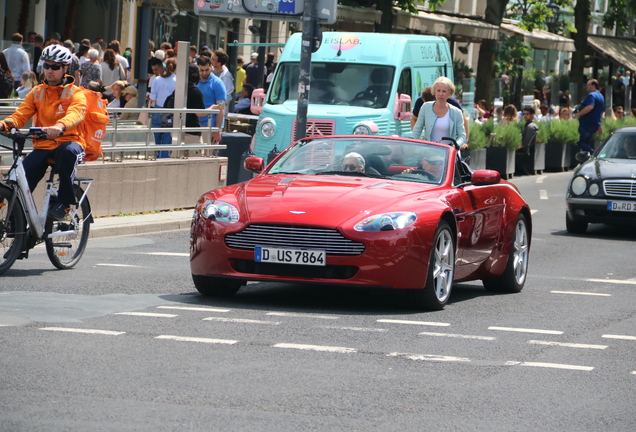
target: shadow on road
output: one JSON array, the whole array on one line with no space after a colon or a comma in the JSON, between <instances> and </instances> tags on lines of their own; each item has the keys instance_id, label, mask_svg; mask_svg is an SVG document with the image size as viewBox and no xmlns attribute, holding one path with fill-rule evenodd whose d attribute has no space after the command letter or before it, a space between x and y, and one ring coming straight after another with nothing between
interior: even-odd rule
<instances>
[{"instance_id":1,"label":"shadow on road","mask_svg":"<svg viewBox=\"0 0 636 432\"><path fill-rule=\"evenodd\" d=\"M636 241L636 228L632 227L607 225L603 224L589 224L586 234L573 234L569 233L565 230L561 230L552 232L551 235L559 236L576 237L603 240Z\"/></svg>"}]
</instances>

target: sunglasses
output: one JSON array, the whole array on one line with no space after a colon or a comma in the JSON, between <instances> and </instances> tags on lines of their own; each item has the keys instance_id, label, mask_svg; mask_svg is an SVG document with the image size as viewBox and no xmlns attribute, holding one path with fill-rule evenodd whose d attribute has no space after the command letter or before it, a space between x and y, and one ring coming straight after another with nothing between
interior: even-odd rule
<instances>
[{"instance_id":1,"label":"sunglasses","mask_svg":"<svg viewBox=\"0 0 636 432\"><path fill-rule=\"evenodd\" d=\"M354 170L358 169L358 166L353 164L347 164L342 167L346 170Z\"/></svg>"},{"instance_id":2,"label":"sunglasses","mask_svg":"<svg viewBox=\"0 0 636 432\"><path fill-rule=\"evenodd\" d=\"M51 69L55 71L56 71L62 68L65 65L55 64L51 65L51 64L44 63L43 66L44 69Z\"/></svg>"},{"instance_id":3,"label":"sunglasses","mask_svg":"<svg viewBox=\"0 0 636 432\"><path fill-rule=\"evenodd\" d=\"M444 164L444 162L442 161L428 161L426 162L430 165L436 166L440 166Z\"/></svg>"}]
</instances>

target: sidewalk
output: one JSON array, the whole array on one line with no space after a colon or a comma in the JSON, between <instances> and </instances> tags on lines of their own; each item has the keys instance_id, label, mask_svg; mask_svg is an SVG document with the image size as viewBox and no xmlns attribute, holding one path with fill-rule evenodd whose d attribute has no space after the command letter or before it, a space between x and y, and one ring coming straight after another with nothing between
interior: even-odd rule
<instances>
[{"instance_id":1,"label":"sidewalk","mask_svg":"<svg viewBox=\"0 0 636 432\"><path fill-rule=\"evenodd\" d=\"M193 209L145 214L143 215L121 216L95 218L90 230L90 238L108 237L137 234L168 231L183 229L189 229L191 222L193 213Z\"/></svg>"}]
</instances>

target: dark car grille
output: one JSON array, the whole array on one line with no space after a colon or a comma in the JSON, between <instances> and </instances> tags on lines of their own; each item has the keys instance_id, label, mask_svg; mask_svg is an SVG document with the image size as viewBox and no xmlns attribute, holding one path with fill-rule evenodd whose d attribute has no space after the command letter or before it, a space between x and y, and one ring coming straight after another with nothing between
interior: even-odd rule
<instances>
[{"instance_id":1,"label":"dark car grille","mask_svg":"<svg viewBox=\"0 0 636 432\"><path fill-rule=\"evenodd\" d=\"M303 249L314 249L325 250L328 255L347 255L351 256L360 255L364 252L365 248L363 243L347 239L338 230L309 227L286 226L268 225L250 225L241 232L229 234L225 238L226 245L232 248L253 250L255 246L262 246Z\"/></svg>"},{"instance_id":2,"label":"dark car grille","mask_svg":"<svg viewBox=\"0 0 636 432\"><path fill-rule=\"evenodd\" d=\"M625 197L632 198L636 198L636 180L612 180L610 181L604 181L604 190L606 195L610 196Z\"/></svg>"}]
</instances>

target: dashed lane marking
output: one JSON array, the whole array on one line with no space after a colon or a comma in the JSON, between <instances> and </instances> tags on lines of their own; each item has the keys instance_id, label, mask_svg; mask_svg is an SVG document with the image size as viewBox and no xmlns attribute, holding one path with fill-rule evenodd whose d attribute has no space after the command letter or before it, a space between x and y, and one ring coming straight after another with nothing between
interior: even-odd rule
<instances>
[{"instance_id":1,"label":"dashed lane marking","mask_svg":"<svg viewBox=\"0 0 636 432\"><path fill-rule=\"evenodd\" d=\"M181 253L161 252L152 252L150 253L145 253L146 255L163 256L175 256L184 257L188 257L191 255L188 253Z\"/></svg>"},{"instance_id":2,"label":"dashed lane marking","mask_svg":"<svg viewBox=\"0 0 636 432\"><path fill-rule=\"evenodd\" d=\"M531 212L532 216L533 215L539 211L535 209L532 209Z\"/></svg>"},{"instance_id":3,"label":"dashed lane marking","mask_svg":"<svg viewBox=\"0 0 636 432\"><path fill-rule=\"evenodd\" d=\"M536 183L539 184L543 183L546 177L547 179L547 176L543 175L536 177Z\"/></svg>"},{"instance_id":4,"label":"dashed lane marking","mask_svg":"<svg viewBox=\"0 0 636 432\"><path fill-rule=\"evenodd\" d=\"M210 317L202 319L206 321L211 321L231 323L238 323L255 324L274 325L278 325L281 323L279 322L267 321L247 319L232 318L214 317Z\"/></svg>"},{"instance_id":5,"label":"dashed lane marking","mask_svg":"<svg viewBox=\"0 0 636 432\"><path fill-rule=\"evenodd\" d=\"M171 318L176 317L179 315L171 314L154 313L140 312L121 312L119 313L115 313L115 315L120 315L137 316L152 317L156 317Z\"/></svg>"},{"instance_id":6,"label":"dashed lane marking","mask_svg":"<svg viewBox=\"0 0 636 432\"><path fill-rule=\"evenodd\" d=\"M76 333L94 334L109 335L113 335L113 336L125 334L127 332L113 331L104 330L88 329L71 328L55 327L46 327L44 328L40 328L40 330L51 331L69 332Z\"/></svg>"},{"instance_id":7,"label":"dashed lane marking","mask_svg":"<svg viewBox=\"0 0 636 432\"><path fill-rule=\"evenodd\" d=\"M318 315L302 313L284 312L270 312L265 315L273 316L292 317L308 318L323 319L337 320L339 318L335 316L325 315Z\"/></svg>"},{"instance_id":8,"label":"dashed lane marking","mask_svg":"<svg viewBox=\"0 0 636 432\"><path fill-rule=\"evenodd\" d=\"M592 371L594 367L583 366L562 364L551 363L531 362L521 362L517 365L522 366L533 367L550 368L571 370Z\"/></svg>"},{"instance_id":9,"label":"dashed lane marking","mask_svg":"<svg viewBox=\"0 0 636 432\"><path fill-rule=\"evenodd\" d=\"M403 320L387 319L378 319L377 322L384 323L402 324L409 325L414 325L435 326L439 326L443 327L450 326L450 323L433 322L417 321Z\"/></svg>"},{"instance_id":10,"label":"dashed lane marking","mask_svg":"<svg viewBox=\"0 0 636 432\"><path fill-rule=\"evenodd\" d=\"M603 338L615 339L626 340L636 340L636 336L622 335L612 335L608 334L606 335L602 335Z\"/></svg>"},{"instance_id":11,"label":"dashed lane marking","mask_svg":"<svg viewBox=\"0 0 636 432\"><path fill-rule=\"evenodd\" d=\"M527 342L530 344L544 345L565 347L576 348L603 349L605 349L609 346L601 345L584 344L570 343L564 343L548 341L531 340Z\"/></svg>"},{"instance_id":12,"label":"dashed lane marking","mask_svg":"<svg viewBox=\"0 0 636 432\"><path fill-rule=\"evenodd\" d=\"M222 344L231 345L239 343L237 340L229 340L219 339L205 338L191 337L187 337L168 335L161 335L154 338L157 339L162 339L178 341L187 342L193 342L213 344Z\"/></svg>"},{"instance_id":13,"label":"dashed lane marking","mask_svg":"<svg viewBox=\"0 0 636 432\"><path fill-rule=\"evenodd\" d=\"M421 335L431 336L444 337L454 338L471 339L491 341L496 340L496 337L482 336L474 335L452 334L444 333L426 332L422 332L418 334Z\"/></svg>"},{"instance_id":14,"label":"dashed lane marking","mask_svg":"<svg viewBox=\"0 0 636 432\"><path fill-rule=\"evenodd\" d=\"M595 296L599 296L610 297L611 295L612 294L598 293L581 292L569 291L550 291L551 293L558 294L580 295Z\"/></svg>"},{"instance_id":15,"label":"dashed lane marking","mask_svg":"<svg viewBox=\"0 0 636 432\"><path fill-rule=\"evenodd\" d=\"M218 309L212 308L194 307L190 307L170 306L159 306L156 308L161 309L172 309L177 310L198 311L213 312L226 313L232 311L229 309Z\"/></svg>"},{"instance_id":16,"label":"dashed lane marking","mask_svg":"<svg viewBox=\"0 0 636 432\"><path fill-rule=\"evenodd\" d=\"M327 346L311 345L304 344L282 343L277 343L279 344L272 345L272 347L279 348L304 350L325 352L346 353L357 353L357 349L342 347Z\"/></svg>"},{"instance_id":17,"label":"dashed lane marking","mask_svg":"<svg viewBox=\"0 0 636 432\"><path fill-rule=\"evenodd\" d=\"M615 284L636 285L636 280L630 280L607 279L591 278L569 277L564 277L545 275L533 274L532 277L536 278L556 280L560 280L579 281L587 282L604 283Z\"/></svg>"},{"instance_id":18,"label":"dashed lane marking","mask_svg":"<svg viewBox=\"0 0 636 432\"><path fill-rule=\"evenodd\" d=\"M398 357L405 358L411 360L427 361L442 362L471 362L471 359L458 357L437 355L421 354L409 354L393 352L386 355L392 357Z\"/></svg>"},{"instance_id":19,"label":"dashed lane marking","mask_svg":"<svg viewBox=\"0 0 636 432\"><path fill-rule=\"evenodd\" d=\"M560 335L564 333L562 331L548 330L534 329L522 328L500 327L492 326L487 328L490 330L506 331L515 332L534 333L543 334L547 334Z\"/></svg>"},{"instance_id":20,"label":"dashed lane marking","mask_svg":"<svg viewBox=\"0 0 636 432\"><path fill-rule=\"evenodd\" d=\"M142 266L132 265L121 264L103 263L94 264L97 266L119 267L138 268Z\"/></svg>"},{"instance_id":21,"label":"dashed lane marking","mask_svg":"<svg viewBox=\"0 0 636 432\"><path fill-rule=\"evenodd\" d=\"M474 360L467 358L448 356L424 354L391 353L386 356L403 358L418 361L441 362L471 363L475 365L498 366L519 366L536 367L562 369L572 370L591 371L595 367L562 364L533 362L507 361L493 361Z\"/></svg>"},{"instance_id":22,"label":"dashed lane marking","mask_svg":"<svg viewBox=\"0 0 636 432\"><path fill-rule=\"evenodd\" d=\"M372 332L386 332L389 330L384 329L374 328L352 327L327 326L319 326L319 328L330 329L342 330L351 331Z\"/></svg>"},{"instance_id":23,"label":"dashed lane marking","mask_svg":"<svg viewBox=\"0 0 636 432\"><path fill-rule=\"evenodd\" d=\"M549 200L547 190L541 190L539 191L540 199L543 200Z\"/></svg>"}]
</instances>

